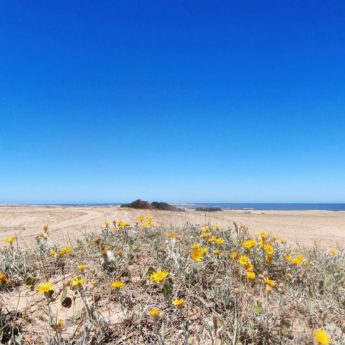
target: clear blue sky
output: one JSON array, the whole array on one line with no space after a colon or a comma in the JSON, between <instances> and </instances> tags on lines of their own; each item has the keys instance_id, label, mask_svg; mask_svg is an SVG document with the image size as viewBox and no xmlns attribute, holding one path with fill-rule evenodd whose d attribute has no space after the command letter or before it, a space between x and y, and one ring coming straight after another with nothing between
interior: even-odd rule
<instances>
[{"instance_id":1,"label":"clear blue sky","mask_svg":"<svg viewBox=\"0 0 345 345\"><path fill-rule=\"evenodd\" d=\"M140 198L170 201L277 202L345 202L345 1L294 0L282 1L114 1L34 1L2 0L0 8L0 202L120 202Z\"/></svg>"}]
</instances>

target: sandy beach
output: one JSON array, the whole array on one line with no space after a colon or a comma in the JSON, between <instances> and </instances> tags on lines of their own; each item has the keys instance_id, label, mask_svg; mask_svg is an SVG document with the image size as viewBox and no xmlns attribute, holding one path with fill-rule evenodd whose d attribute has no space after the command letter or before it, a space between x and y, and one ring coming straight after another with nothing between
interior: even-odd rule
<instances>
[{"instance_id":1,"label":"sandy beach","mask_svg":"<svg viewBox=\"0 0 345 345\"><path fill-rule=\"evenodd\" d=\"M20 241L30 244L35 236L40 230L44 224L49 224L49 228L52 238L56 240L72 240L82 233L99 231L102 227L105 220L124 220L130 224L135 223L139 215L150 215L154 217L154 224L174 227L190 223L198 225L208 224L219 225L225 229L233 226L233 222L240 224L246 223L252 232L264 230L285 238L289 241L309 246L315 244L320 247L345 246L345 212L323 211L235 211L229 210L217 212L200 212L190 210L185 212L153 211L136 210L114 206L85 207L67 206L0 206L0 241L11 235L17 236Z\"/></svg>"}]
</instances>

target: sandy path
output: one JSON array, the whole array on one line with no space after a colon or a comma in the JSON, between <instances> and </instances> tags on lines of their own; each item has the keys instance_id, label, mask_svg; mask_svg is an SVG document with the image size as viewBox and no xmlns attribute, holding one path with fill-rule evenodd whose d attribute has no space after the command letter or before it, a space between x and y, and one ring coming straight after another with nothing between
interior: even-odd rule
<instances>
[{"instance_id":1,"label":"sandy path","mask_svg":"<svg viewBox=\"0 0 345 345\"><path fill-rule=\"evenodd\" d=\"M233 222L248 224L251 230L255 232L263 230L282 236L291 241L310 245L315 243L323 247L339 245L345 246L345 212L321 211L254 211L250 212L240 211L227 211L208 213L191 211L183 212L149 211L144 211L112 207L94 207L30 206L0 206L0 241L10 235L15 235L22 241L29 243L40 230L44 224L49 224L49 229L54 239L76 238L80 233L100 230L105 220L123 219L129 223L135 223L139 214L153 215L156 224L171 226L182 225L188 222L195 224L217 224L225 228L231 227Z\"/></svg>"}]
</instances>

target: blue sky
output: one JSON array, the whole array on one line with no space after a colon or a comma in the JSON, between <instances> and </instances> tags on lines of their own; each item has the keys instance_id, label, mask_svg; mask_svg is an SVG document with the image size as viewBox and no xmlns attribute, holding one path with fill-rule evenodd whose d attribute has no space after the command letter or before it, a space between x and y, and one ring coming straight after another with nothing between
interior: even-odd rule
<instances>
[{"instance_id":1,"label":"blue sky","mask_svg":"<svg viewBox=\"0 0 345 345\"><path fill-rule=\"evenodd\" d=\"M5 0L0 2L0 202L120 202L140 198L155 200L200 202L345 202L345 1L339 1L134 1L31 1Z\"/></svg>"}]
</instances>

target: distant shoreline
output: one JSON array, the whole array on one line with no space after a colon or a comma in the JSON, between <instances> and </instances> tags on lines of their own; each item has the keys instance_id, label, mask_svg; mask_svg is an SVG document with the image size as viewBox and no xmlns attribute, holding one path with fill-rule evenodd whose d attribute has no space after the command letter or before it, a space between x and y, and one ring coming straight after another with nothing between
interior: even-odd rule
<instances>
[{"instance_id":1,"label":"distant shoreline","mask_svg":"<svg viewBox=\"0 0 345 345\"><path fill-rule=\"evenodd\" d=\"M231 211L276 211L345 211L345 203L172 203L172 205L189 210L194 210L198 208L212 209L213 208ZM122 204L120 203L36 203L17 203L1 204L0 202L0 207L11 207L22 206L33 207L37 206L44 207L118 207Z\"/></svg>"}]
</instances>

